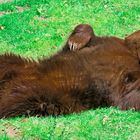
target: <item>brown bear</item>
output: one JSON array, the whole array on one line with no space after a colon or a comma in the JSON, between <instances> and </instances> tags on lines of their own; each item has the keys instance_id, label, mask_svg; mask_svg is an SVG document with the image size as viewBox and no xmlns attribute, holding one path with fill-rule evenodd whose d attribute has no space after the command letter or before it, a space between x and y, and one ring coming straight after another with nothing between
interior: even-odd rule
<instances>
[{"instance_id":1,"label":"brown bear","mask_svg":"<svg viewBox=\"0 0 140 140\"><path fill-rule=\"evenodd\" d=\"M109 42L105 42L98 44L94 47L86 48L79 51L74 52L72 51L60 52L52 57L40 60L38 62L27 60L23 58L13 55L4 55L0 56L0 65L3 65L0 68L2 83L0 90L0 118L12 117L25 115L26 116L44 116L53 115L53 116L72 113L77 113L86 110L99 107L104 107L115 106L125 110L128 109L140 110L140 65L138 60L128 48L122 44L115 41ZM4 69L8 69L9 70L6 74ZM13 68L11 73L9 68Z\"/></svg>"}]
</instances>

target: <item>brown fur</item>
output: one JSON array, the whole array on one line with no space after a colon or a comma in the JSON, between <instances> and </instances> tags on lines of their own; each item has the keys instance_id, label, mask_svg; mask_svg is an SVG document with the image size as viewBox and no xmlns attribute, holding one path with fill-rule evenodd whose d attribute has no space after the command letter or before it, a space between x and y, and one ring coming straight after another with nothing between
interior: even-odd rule
<instances>
[{"instance_id":1,"label":"brown fur","mask_svg":"<svg viewBox=\"0 0 140 140\"><path fill-rule=\"evenodd\" d=\"M93 47L101 44L105 44L109 43L107 44L115 43L117 45L124 45L124 40L116 37L110 36L101 36L103 37L96 36L91 26L87 24L80 24L76 26L73 31L68 38L67 42L66 43L63 48L63 51L70 51L68 50L75 51L80 50L86 47Z\"/></svg>"},{"instance_id":2,"label":"brown fur","mask_svg":"<svg viewBox=\"0 0 140 140\"><path fill-rule=\"evenodd\" d=\"M136 110L140 110L140 66L137 57L135 57L129 49L122 44L114 41L109 43L105 41L103 43L90 48L85 48L78 52L61 52L55 55L48 59L43 59L38 62L30 61L14 55L4 55L0 56L0 66L1 64L0 71L2 76L1 79L3 80L4 75L7 75L4 69L12 70L7 77L5 76L8 80L1 85L0 92L0 118L4 118L24 115L29 116L33 116L37 115L39 116L56 115L67 114L75 112L79 112L85 110L105 106L116 106L122 109L128 109L133 108ZM14 72L14 79L12 77Z\"/></svg>"},{"instance_id":3,"label":"brown fur","mask_svg":"<svg viewBox=\"0 0 140 140\"><path fill-rule=\"evenodd\" d=\"M30 69L34 68L35 63L33 62L35 61L31 61L27 59L22 58L22 57L11 54L3 54L5 55L0 55L0 75L1 73L0 78L0 89L2 89L5 84L11 81L16 78L20 75L24 75L23 76L27 74L26 72L25 74L26 69L27 69L31 68ZM22 72L23 71L25 72Z\"/></svg>"}]
</instances>

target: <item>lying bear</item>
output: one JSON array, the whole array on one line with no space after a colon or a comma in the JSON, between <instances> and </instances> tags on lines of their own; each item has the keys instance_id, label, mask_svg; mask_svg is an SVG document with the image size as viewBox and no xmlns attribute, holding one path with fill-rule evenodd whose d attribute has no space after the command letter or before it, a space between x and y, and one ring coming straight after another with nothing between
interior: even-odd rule
<instances>
[{"instance_id":1,"label":"lying bear","mask_svg":"<svg viewBox=\"0 0 140 140\"><path fill-rule=\"evenodd\" d=\"M0 80L0 118L5 118L25 115L26 116L46 116L51 115L55 116L63 114L76 113L86 110L99 107L105 107L114 106L119 108L125 110L129 109L140 110L140 66L139 61L133 53L127 46L122 43L119 43L115 41L109 42L110 41L105 41L96 45L93 47L85 47L85 48L75 52L71 51L62 51L51 57L37 61L39 62L27 60L21 57L13 55L0 55L0 71L1 75Z\"/></svg>"}]
</instances>

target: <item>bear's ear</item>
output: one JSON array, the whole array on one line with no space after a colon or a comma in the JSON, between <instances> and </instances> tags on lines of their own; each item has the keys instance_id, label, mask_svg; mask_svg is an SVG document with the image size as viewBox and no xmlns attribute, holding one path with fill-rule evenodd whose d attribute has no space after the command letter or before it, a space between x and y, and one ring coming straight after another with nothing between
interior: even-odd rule
<instances>
[{"instance_id":1,"label":"bear's ear","mask_svg":"<svg viewBox=\"0 0 140 140\"><path fill-rule=\"evenodd\" d=\"M129 48L134 54L135 55L139 57L140 59L140 30L136 31L135 32L131 34L126 37L125 38L125 44L128 48L129 46Z\"/></svg>"}]
</instances>

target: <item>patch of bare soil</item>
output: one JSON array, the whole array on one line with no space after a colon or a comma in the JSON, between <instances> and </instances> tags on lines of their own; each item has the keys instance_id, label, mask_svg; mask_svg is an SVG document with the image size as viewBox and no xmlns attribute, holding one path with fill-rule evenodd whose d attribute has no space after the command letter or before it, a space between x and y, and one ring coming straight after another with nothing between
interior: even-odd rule
<instances>
[{"instance_id":1,"label":"patch of bare soil","mask_svg":"<svg viewBox=\"0 0 140 140\"><path fill-rule=\"evenodd\" d=\"M47 18L38 16L35 16L34 19L39 20L47 20Z\"/></svg>"},{"instance_id":2,"label":"patch of bare soil","mask_svg":"<svg viewBox=\"0 0 140 140\"><path fill-rule=\"evenodd\" d=\"M24 7L19 6L15 6L18 12L22 12L26 10L29 10L30 8L26 6ZM0 11L0 16L6 15L7 14L11 14L15 12L4 11ZM2 0L0 0L0 1L1 1Z\"/></svg>"},{"instance_id":3,"label":"patch of bare soil","mask_svg":"<svg viewBox=\"0 0 140 140\"><path fill-rule=\"evenodd\" d=\"M0 0L0 3L11 2L13 1L11 0Z\"/></svg>"},{"instance_id":4,"label":"patch of bare soil","mask_svg":"<svg viewBox=\"0 0 140 140\"><path fill-rule=\"evenodd\" d=\"M1 11L0 12L0 16L1 16L12 13L13 12Z\"/></svg>"},{"instance_id":5,"label":"patch of bare soil","mask_svg":"<svg viewBox=\"0 0 140 140\"><path fill-rule=\"evenodd\" d=\"M29 10L30 8L26 6L25 7L17 6L16 5L16 10L17 8L18 12L22 12L26 10Z\"/></svg>"},{"instance_id":6,"label":"patch of bare soil","mask_svg":"<svg viewBox=\"0 0 140 140\"><path fill-rule=\"evenodd\" d=\"M20 131L17 127L10 124L11 123L6 123L8 124L5 124L4 129L0 130L3 132L0 132L2 134L4 134L11 138L16 138L21 136Z\"/></svg>"}]
</instances>

